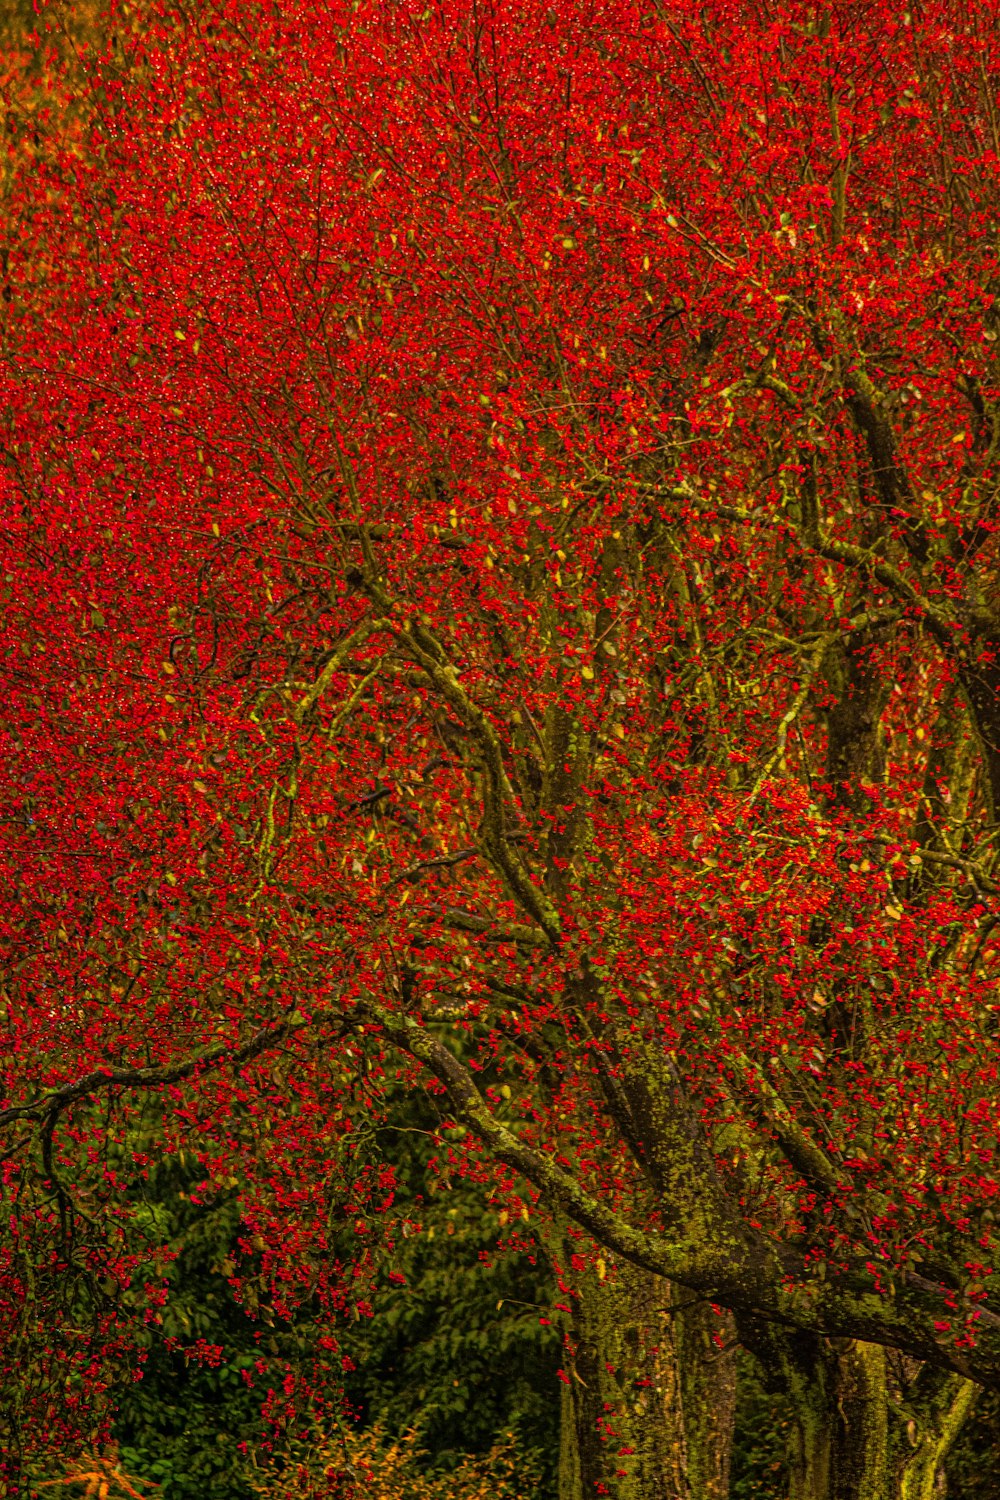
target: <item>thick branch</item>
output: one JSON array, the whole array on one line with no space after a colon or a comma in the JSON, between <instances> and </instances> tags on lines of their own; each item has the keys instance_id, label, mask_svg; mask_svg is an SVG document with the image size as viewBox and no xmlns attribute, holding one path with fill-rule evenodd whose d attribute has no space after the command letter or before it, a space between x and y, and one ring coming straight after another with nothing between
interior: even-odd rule
<instances>
[{"instance_id":1,"label":"thick branch","mask_svg":"<svg viewBox=\"0 0 1000 1500\"><path fill-rule=\"evenodd\" d=\"M527 1145L494 1116L468 1069L415 1019L367 999L357 1007L396 1047L423 1063L443 1085L456 1115L496 1157L532 1183L550 1206L559 1207L606 1248L628 1261L704 1294L736 1311L754 1312L783 1326L890 1346L988 1386L1000 1387L1000 1316L913 1272L903 1272L894 1283L886 1268L884 1290L876 1290L870 1270L860 1264L818 1278L797 1249L771 1239L762 1232L738 1245L732 1243L688 1245L679 1238L640 1230L586 1190L551 1157ZM978 1316L978 1343L971 1348L956 1348L955 1338L965 1314Z\"/></svg>"},{"instance_id":2,"label":"thick branch","mask_svg":"<svg viewBox=\"0 0 1000 1500\"><path fill-rule=\"evenodd\" d=\"M887 510L898 513L902 518L902 539L909 552L920 562L927 561L929 550L926 529L916 516L916 506L909 480L898 454L894 431L883 410L882 396L862 368L855 366L845 373L845 383L849 393L848 404L855 422L866 442L874 483Z\"/></svg>"}]
</instances>

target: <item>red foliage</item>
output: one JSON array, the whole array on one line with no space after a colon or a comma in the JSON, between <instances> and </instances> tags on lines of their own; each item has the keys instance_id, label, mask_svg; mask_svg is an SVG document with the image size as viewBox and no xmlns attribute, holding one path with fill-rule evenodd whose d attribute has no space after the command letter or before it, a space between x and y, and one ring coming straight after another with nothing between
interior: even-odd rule
<instances>
[{"instance_id":1,"label":"red foliage","mask_svg":"<svg viewBox=\"0 0 1000 1500\"><path fill-rule=\"evenodd\" d=\"M397 3L221 2L191 16L145 3L86 62L87 142L59 142L17 180L4 240L4 546L3 1123L8 1223L0 1314L37 1361L36 1416L70 1377L92 1392L141 1298L123 1294L143 1257L128 1206L153 1098L164 1145L195 1143L206 1183L245 1182L248 1241L280 1312L318 1294L332 1313L364 1304L374 1256L364 1237L391 1209L392 1183L359 1168L351 1144L387 1076L430 1083L509 1212L563 1212L605 1247L764 1317L883 1342L997 1383L1000 1349L989 1293L997 1185L995 847L1000 781L1000 592L997 568L997 39L988 5L710 5ZM330 1230L332 1201L357 1232L350 1265Z\"/></svg>"}]
</instances>

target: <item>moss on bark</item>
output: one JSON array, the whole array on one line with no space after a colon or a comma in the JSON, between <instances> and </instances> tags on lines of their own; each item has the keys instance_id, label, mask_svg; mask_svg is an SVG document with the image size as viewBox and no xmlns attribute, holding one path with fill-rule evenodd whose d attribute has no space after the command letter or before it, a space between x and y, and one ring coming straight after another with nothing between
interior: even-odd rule
<instances>
[{"instance_id":1,"label":"moss on bark","mask_svg":"<svg viewBox=\"0 0 1000 1500\"><path fill-rule=\"evenodd\" d=\"M736 1381L731 1339L731 1319L647 1272L626 1264L601 1276L595 1271L585 1272L574 1298L570 1329L560 1462L559 1500L588 1500L602 1493L621 1500L727 1500L735 1406Z\"/></svg>"}]
</instances>

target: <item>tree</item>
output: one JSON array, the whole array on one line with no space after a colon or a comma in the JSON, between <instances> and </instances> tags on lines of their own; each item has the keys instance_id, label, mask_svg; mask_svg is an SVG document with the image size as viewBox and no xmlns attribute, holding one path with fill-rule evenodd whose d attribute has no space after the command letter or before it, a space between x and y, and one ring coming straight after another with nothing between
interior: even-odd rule
<instances>
[{"instance_id":1,"label":"tree","mask_svg":"<svg viewBox=\"0 0 1000 1500\"><path fill-rule=\"evenodd\" d=\"M5 868L6 1312L20 1331L20 1407L44 1413L71 1374L92 1397L128 1344L123 1289L145 1273L127 1206L128 1154L150 1095L165 1105L164 1147L195 1142L207 1186L239 1181L279 1308L317 1297L334 1318L352 1304L357 1269L334 1254L333 1220L392 1238L391 1176L348 1171L358 1112L379 1111L386 1078L436 1091L450 1119L441 1137L506 1214L571 1242L558 1267L567 1287L610 1264L720 1307L795 1411L789 1479L794 1496L928 1494L978 1384L1000 1385L1000 1323L991 1291L996 1160L996 810L1000 796L1000 596L997 589L997 44L992 7L942 0L898 14L880 6L546 5L223 3L188 11L149 3L115 17L88 70L94 117L87 149L53 147L19 183L5 245L4 353L8 703Z\"/></svg>"}]
</instances>

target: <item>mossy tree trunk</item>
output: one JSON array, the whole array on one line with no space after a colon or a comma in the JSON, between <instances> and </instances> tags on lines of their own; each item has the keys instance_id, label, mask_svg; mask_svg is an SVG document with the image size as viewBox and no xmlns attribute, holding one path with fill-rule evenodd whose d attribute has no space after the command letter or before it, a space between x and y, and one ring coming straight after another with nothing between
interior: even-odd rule
<instances>
[{"instance_id":1,"label":"mossy tree trunk","mask_svg":"<svg viewBox=\"0 0 1000 1500\"><path fill-rule=\"evenodd\" d=\"M763 1382L774 1400L784 1403L787 1414L787 1500L934 1500L946 1493L945 1462L979 1389L968 1381L886 1353L881 1346L846 1340L836 1342L740 1321L740 1337L756 1357Z\"/></svg>"},{"instance_id":2,"label":"mossy tree trunk","mask_svg":"<svg viewBox=\"0 0 1000 1500\"><path fill-rule=\"evenodd\" d=\"M585 1274L573 1295L565 1373L569 1384L564 1388L559 1500L587 1500L603 1494L618 1500L727 1500L736 1393L732 1318L647 1272L623 1265L601 1277L602 1266Z\"/></svg>"}]
</instances>

